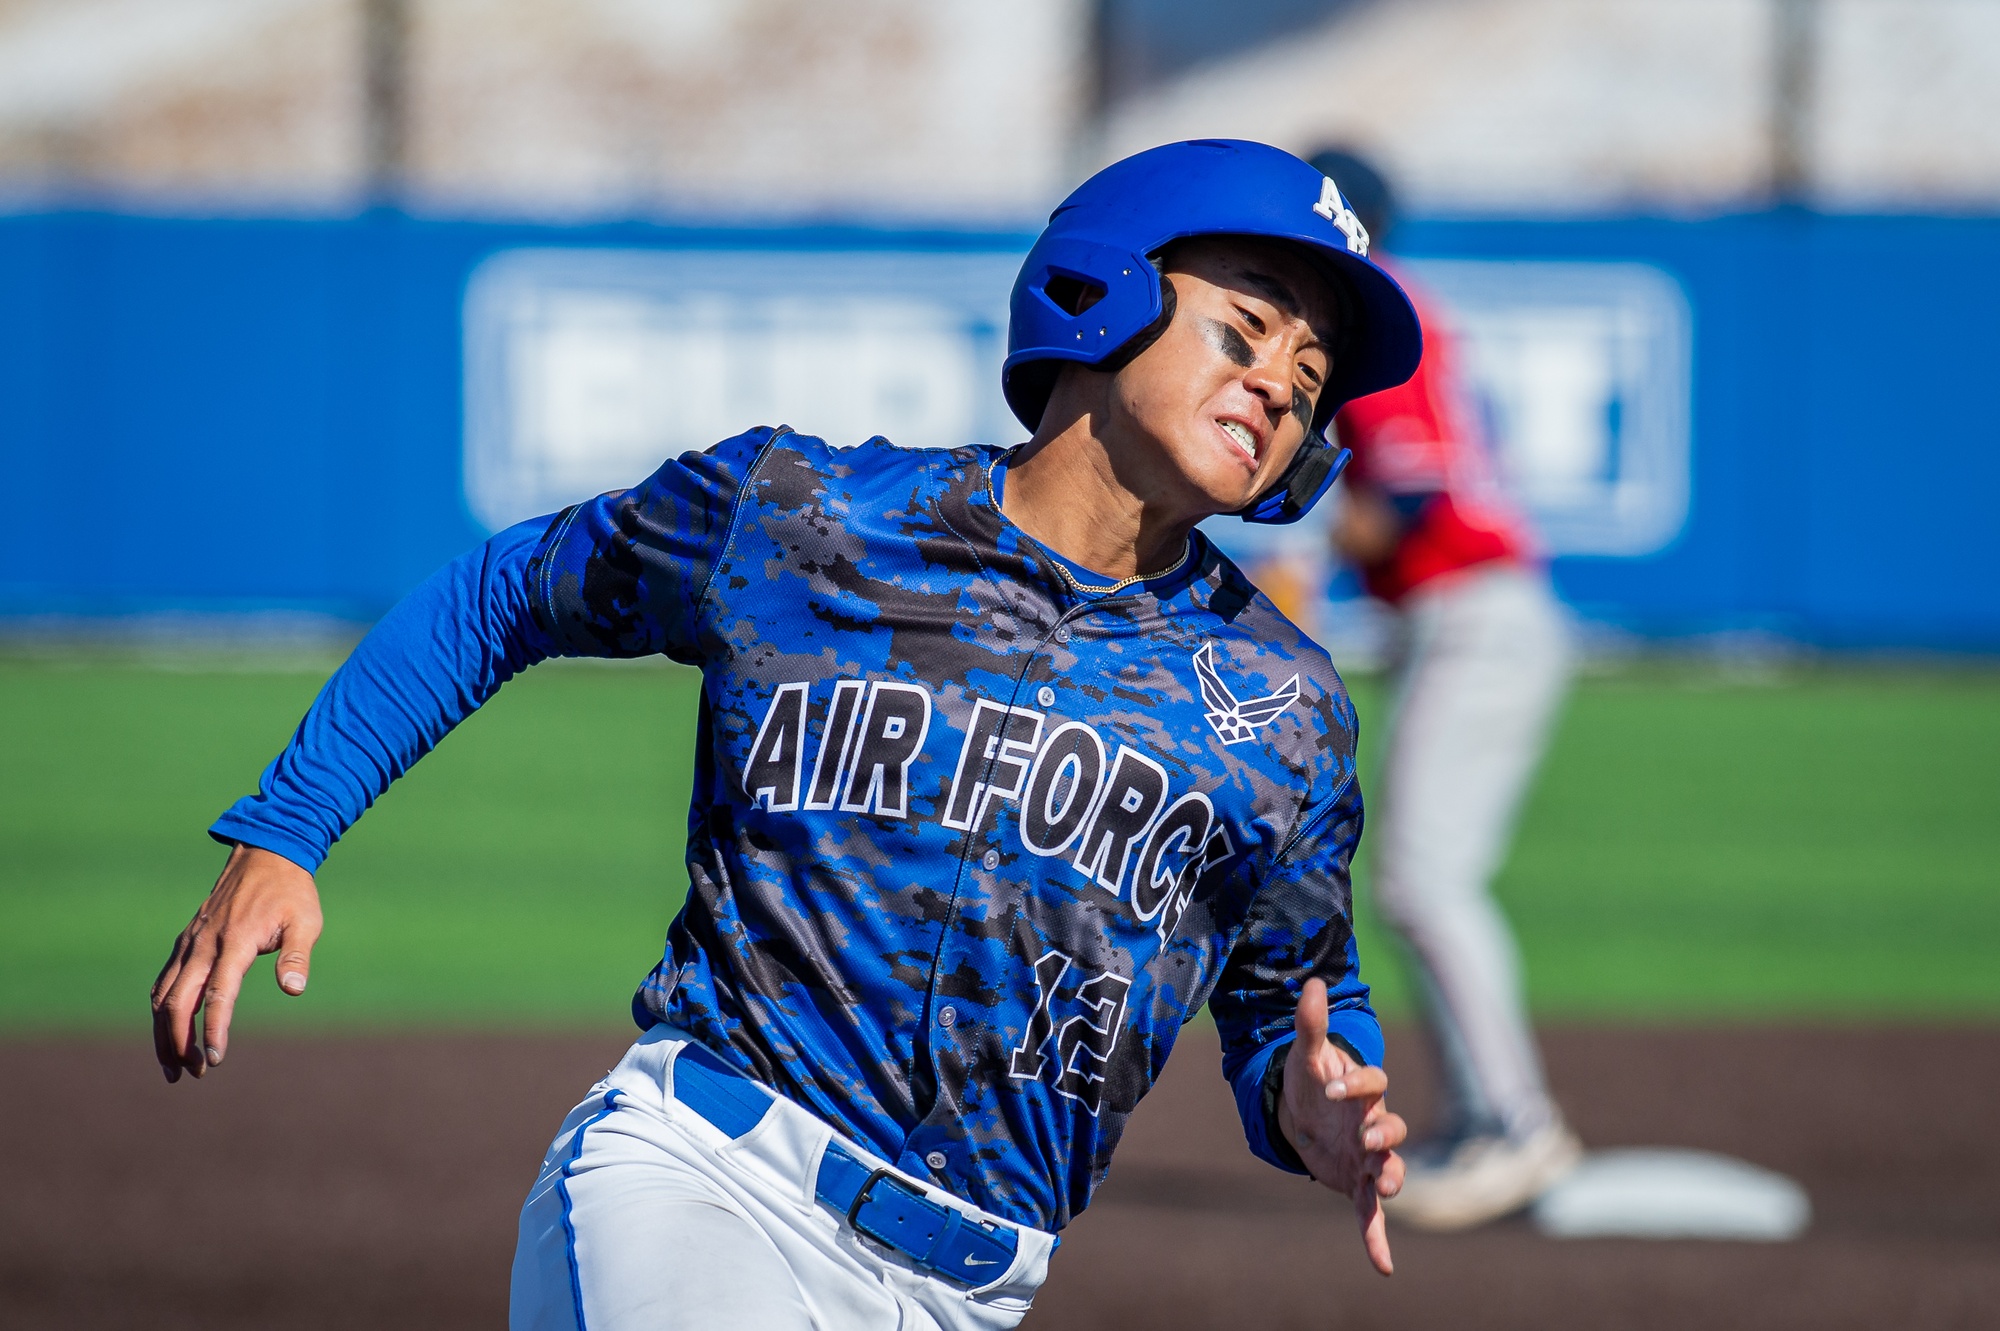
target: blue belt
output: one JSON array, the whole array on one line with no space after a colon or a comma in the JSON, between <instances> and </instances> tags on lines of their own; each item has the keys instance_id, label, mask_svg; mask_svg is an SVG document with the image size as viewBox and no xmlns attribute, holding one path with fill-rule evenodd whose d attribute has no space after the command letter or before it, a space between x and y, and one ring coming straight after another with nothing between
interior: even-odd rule
<instances>
[{"instance_id":1,"label":"blue belt","mask_svg":"<svg viewBox=\"0 0 2000 1331\"><path fill-rule=\"evenodd\" d=\"M1013 1264L1020 1238L1011 1226L976 1221L960 1211L933 1201L889 1170L874 1168L847 1149L836 1135L824 1150L813 1188L819 1202L841 1216L856 1231L909 1258L919 1268L971 1285L989 1284ZM674 1097L733 1140L745 1135L760 1123L773 1102L770 1092L732 1069L704 1047L690 1042L682 1047L673 1064Z\"/></svg>"}]
</instances>

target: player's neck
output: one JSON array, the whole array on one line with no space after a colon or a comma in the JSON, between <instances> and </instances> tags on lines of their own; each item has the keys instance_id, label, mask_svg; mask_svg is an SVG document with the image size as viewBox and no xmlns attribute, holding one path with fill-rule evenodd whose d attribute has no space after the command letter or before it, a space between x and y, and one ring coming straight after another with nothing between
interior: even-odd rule
<instances>
[{"instance_id":1,"label":"player's neck","mask_svg":"<svg viewBox=\"0 0 2000 1331\"><path fill-rule=\"evenodd\" d=\"M1196 519L1167 517L1119 480L1104 443L1093 436L1087 416L1046 437L1039 434L1011 458L1002 496L1002 512L1037 541L1072 562L1115 580L1170 568L1181 556Z\"/></svg>"}]
</instances>

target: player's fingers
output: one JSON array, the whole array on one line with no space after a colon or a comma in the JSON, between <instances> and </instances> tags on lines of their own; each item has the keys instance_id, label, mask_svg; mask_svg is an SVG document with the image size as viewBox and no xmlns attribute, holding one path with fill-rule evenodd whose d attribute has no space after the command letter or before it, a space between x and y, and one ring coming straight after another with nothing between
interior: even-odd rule
<instances>
[{"instance_id":1,"label":"player's fingers","mask_svg":"<svg viewBox=\"0 0 2000 1331\"><path fill-rule=\"evenodd\" d=\"M1392 1151L1402 1144L1407 1135L1407 1126L1401 1116L1382 1109L1378 1101L1376 1108L1363 1122L1360 1132L1360 1140L1364 1149L1373 1152Z\"/></svg>"},{"instance_id":2,"label":"player's fingers","mask_svg":"<svg viewBox=\"0 0 2000 1331\"><path fill-rule=\"evenodd\" d=\"M156 992L152 1006L152 1032L156 1058L169 1085L180 1079L179 1050L173 1016L165 1005L166 992ZM171 982L164 974L162 980L170 986Z\"/></svg>"},{"instance_id":3,"label":"player's fingers","mask_svg":"<svg viewBox=\"0 0 2000 1331\"><path fill-rule=\"evenodd\" d=\"M260 952L254 942L240 942L238 937L224 938L202 994L203 1028L200 1055L206 1068L219 1065L227 1051L229 1028L243 977Z\"/></svg>"},{"instance_id":4,"label":"player's fingers","mask_svg":"<svg viewBox=\"0 0 2000 1331\"><path fill-rule=\"evenodd\" d=\"M1304 984L1300 1000L1295 1009L1295 1034L1302 1047L1308 1050L1317 1050L1326 1040L1328 1006L1325 984L1317 978L1310 978Z\"/></svg>"},{"instance_id":5,"label":"player's fingers","mask_svg":"<svg viewBox=\"0 0 2000 1331\"><path fill-rule=\"evenodd\" d=\"M182 1073L187 1034L192 1015L170 1004L171 986L170 982L168 989L155 998L152 1009L152 1030L155 1055L169 1084L177 1083Z\"/></svg>"},{"instance_id":6,"label":"player's fingers","mask_svg":"<svg viewBox=\"0 0 2000 1331\"><path fill-rule=\"evenodd\" d=\"M1387 1092L1387 1074L1377 1067L1360 1066L1350 1068L1328 1082L1324 1093L1328 1100L1361 1100L1380 1097Z\"/></svg>"},{"instance_id":7,"label":"player's fingers","mask_svg":"<svg viewBox=\"0 0 2000 1331\"><path fill-rule=\"evenodd\" d=\"M204 1065L198 1046L196 1018L216 955L217 945L214 931L198 916L183 936L186 941L180 966L155 1008L156 1040L164 1035L170 1068L200 1075ZM169 1080L178 1080L177 1075L170 1074Z\"/></svg>"},{"instance_id":8,"label":"player's fingers","mask_svg":"<svg viewBox=\"0 0 2000 1331\"><path fill-rule=\"evenodd\" d=\"M1391 1152L1371 1162L1371 1172L1375 1179L1375 1185L1379 1196L1392 1197L1400 1193L1405 1173L1403 1158L1398 1154Z\"/></svg>"},{"instance_id":9,"label":"player's fingers","mask_svg":"<svg viewBox=\"0 0 2000 1331\"><path fill-rule=\"evenodd\" d=\"M1354 1194L1355 1209L1362 1231L1364 1243L1371 1262L1383 1276L1393 1275L1393 1262L1386 1227L1386 1221L1374 1184L1371 1180L1363 1180Z\"/></svg>"},{"instance_id":10,"label":"player's fingers","mask_svg":"<svg viewBox=\"0 0 2000 1331\"><path fill-rule=\"evenodd\" d=\"M151 1002L154 1009L158 1010L183 965L188 951L188 933L184 931L174 939L170 953L151 990Z\"/></svg>"},{"instance_id":11,"label":"player's fingers","mask_svg":"<svg viewBox=\"0 0 2000 1331\"><path fill-rule=\"evenodd\" d=\"M318 920L290 922L281 933L278 945L278 955L274 971L277 983L285 993L295 996L303 993L309 980L311 953L322 929Z\"/></svg>"},{"instance_id":12,"label":"player's fingers","mask_svg":"<svg viewBox=\"0 0 2000 1331\"><path fill-rule=\"evenodd\" d=\"M167 961L156 980L150 995L153 1040L156 1057L169 1084L177 1082L180 1076L179 1058L180 1046L176 1039L173 1015L167 1007L167 999L184 966L188 950L187 935L185 931L176 938Z\"/></svg>"}]
</instances>

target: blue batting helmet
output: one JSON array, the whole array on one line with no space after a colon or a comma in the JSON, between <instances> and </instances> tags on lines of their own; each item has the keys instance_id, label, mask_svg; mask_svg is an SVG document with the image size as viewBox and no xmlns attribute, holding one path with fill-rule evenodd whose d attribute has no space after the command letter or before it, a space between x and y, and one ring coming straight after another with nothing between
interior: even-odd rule
<instances>
[{"instance_id":1,"label":"blue batting helmet","mask_svg":"<svg viewBox=\"0 0 2000 1331\"><path fill-rule=\"evenodd\" d=\"M1421 355L1421 332L1415 311L1395 280L1367 258L1368 236L1333 181L1297 157L1269 145L1237 140L1198 140L1153 148L1108 166L1077 188L1055 211L1025 261L1013 289L1003 390L1011 409L1029 430L1037 428L1062 362L1073 362L1111 371L1125 364L1159 336L1173 316L1172 289L1151 261L1171 241L1202 235L1246 235L1294 244L1327 276L1342 309L1341 334L1306 443L1284 476L1238 514L1249 522L1295 522L1330 488L1348 454L1327 444L1324 428L1345 401L1402 383L1414 373Z\"/></svg>"}]
</instances>

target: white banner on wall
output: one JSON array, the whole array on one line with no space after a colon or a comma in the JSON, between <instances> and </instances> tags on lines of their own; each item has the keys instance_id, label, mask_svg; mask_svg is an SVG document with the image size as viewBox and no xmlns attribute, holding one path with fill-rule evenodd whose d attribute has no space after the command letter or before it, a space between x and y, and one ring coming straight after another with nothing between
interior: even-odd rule
<instances>
[{"instance_id":1,"label":"white banner on wall","mask_svg":"<svg viewBox=\"0 0 2000 1331\"><path fill-rule=\"evenodd\" d=\"M1679 284L1659 269L1640 264L1547 262L1425 261L1410 264L1418 280L1440 300L1459 335L1464 368L1483 409L1504 485L1528 511L1551 554L1641 557L1663 548L1679 534L1686 521L1690 491L1691 316Z\"/></svg>"},{"instance_id":2,"label":"white banner on wall","mask_svg":"<svg viewBox=\"0 0 2000 1331\"><path fill-rule=\"evenodd\" d=\"M1021 254L711 250L640 251L521 249L494 255L473 274L465 301L465 493L473 514L492 530L609 490L632 487L667 459L760 425L787 424L841 446L879 435L908 446L953 446L975 440L1012 441L1024 435L1000 396L1007 299Z\"/></svg>"},{"instance_id":3,"label":"white banner on wall","mask_svg":"<svg viewBox=\"0 0 2000 1331\"><path fill-rule=\"evenodd\" d=\"M907 446L944 446L1023 437L999 393L1008 294L1021 256L1011 252L625 251L543 248L500 252L475 271L465 300L465 489L473 514L494 529L642 479L666 459L762 424L784 423L841 445L880 435ZM1689 310L1677 284L1660 270L1637 264L1429 261L1410 264L1452 319L1504 480L1555 555L1639 556L1661 549L1682 530L1689 502ZM1317 531L1241 532L1215 531L1232 548L1262 535L1319 545Z\"/></svg>"}]
</instances>

